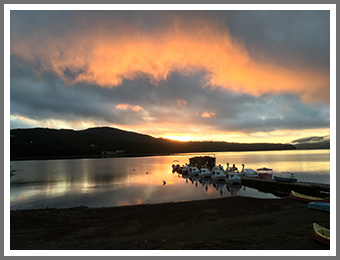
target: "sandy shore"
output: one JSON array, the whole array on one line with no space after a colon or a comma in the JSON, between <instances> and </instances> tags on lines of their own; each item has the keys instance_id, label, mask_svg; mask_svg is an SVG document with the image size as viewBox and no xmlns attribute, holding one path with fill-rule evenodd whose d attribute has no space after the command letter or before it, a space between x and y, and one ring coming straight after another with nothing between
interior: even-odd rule
<instances>
[{"instance_id":1,"label":"sandy shore","mask_svg":"<svg viewBox=\"0 0 340 260\"><path fill-rule=\"evenodd\" d=\"M236 196L224 198L186 202L104 208L93 208L81 207L66 209L46 209L11 211L10 250L116 250L279 250L329 250L330 248L315 240L312 235L312 223L316 222L328 228L330 227L330 213L307 209L307 203L296 201L289 197L278 199L263 199Z\"/></svg>"}]
</instances>

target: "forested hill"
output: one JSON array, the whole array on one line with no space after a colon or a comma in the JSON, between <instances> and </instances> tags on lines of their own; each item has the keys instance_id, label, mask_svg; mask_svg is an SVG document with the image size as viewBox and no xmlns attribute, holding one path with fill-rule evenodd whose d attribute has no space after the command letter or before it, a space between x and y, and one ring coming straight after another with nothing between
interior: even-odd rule
<instances>
[{"instance_id":1,"label":"forested hill","mask_svg":"<svg viewBox=\"0 0 340 260\"><path fill-rule=\"evenodd\" d=\"M293 145L287 144L257 143L251 144L243 143L221 142L184 142L176 141L160 138L156 138L146 135L108 127L98 127L79 131L64 129L57 130L57 129L40 128L28 129L15 129L10 131L11 135L10 142L10 154L11 160L23 159L46 158L92 157L98 157L104 154L108 154L112 156L129 156L196 152L245 151L278 150L296 149Z\"/></svg>"}]
</instances>

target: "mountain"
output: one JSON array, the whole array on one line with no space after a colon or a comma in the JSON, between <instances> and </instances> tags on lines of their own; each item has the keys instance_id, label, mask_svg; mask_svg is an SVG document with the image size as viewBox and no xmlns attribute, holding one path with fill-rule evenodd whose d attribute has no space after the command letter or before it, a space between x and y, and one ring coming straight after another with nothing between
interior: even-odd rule
<instances>
[{"instance_id":1,"label":"mountain","mask_svg":"<svg viewBox=\"0 0 340 260\"><path fill-rule=\"evenodd\" d=\"M330 135L325 135L327 136L316 136L303 138L292 141L292 142L289 143L294 146L298 149L330 149Z\"/></svg>"},{"instance_id":2,"label":"mountain","mask_svg":"<svg viewBox=\"0 0 340 260\"><path fill-rule=\"evenodd\" d=\"M67 129L52 129L44 128L22 129L14 129L10 131L11 136L10 141L10 156L11 160L24 159L51 158L91 157L99 157L103 154L114 156L131 156L180 153L197 152L245 151L274 150L296 149L293 145L288 144L254 143L256 144L224 142L183 142L160 138L155 138L151 136L108 127L97 127L78 131Z\"/></svg>"}]
</instances>

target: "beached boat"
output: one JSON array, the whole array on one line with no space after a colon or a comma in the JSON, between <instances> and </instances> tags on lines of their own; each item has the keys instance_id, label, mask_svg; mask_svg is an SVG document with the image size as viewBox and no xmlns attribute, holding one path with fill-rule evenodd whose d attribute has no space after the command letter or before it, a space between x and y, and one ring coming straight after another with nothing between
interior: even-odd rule
<instances>
[{"instance_id":1,"label":"beached boat","mask_svg":"<svg viewBox=\"0 0 340 260\"><path fill-rule=\"evenodd\" d=\"M324 198L310 196L298 193L292 190L290 194L290 198L291 197L297 200L307 202L319 201L326 202L330 202L330 197Z\"/></svg>"},{"instance_id":2,"label":"beached boat","mask_svg":"<svg viewBox=\"0 0 340 260\"><path fill-rule=\"evenodd\" d=\"M313 230L312 228L313 237L317 240L325 244L330 245L330 230L316 223L313 223Z\"/></svg>"},{"instance_id":3,"label":"beached boat","mask_svg":"<svg viewBox=\"0 0 340 260\"><path fill-rule=\"evenodd\" d=\"M244 169L244 166L246 165L242 164L242 169L240 173L238 174L241 176L251 177L255 177L257 178L258 176L257 172L255 170L251 169Z\"/></svg>"},{"instance_id":4,"label":"beached boat","mask_svg":"<svg viewBox=\"0 0 340 260\"><path fill-rule=\"evenodd\" d=\"M194 176L198 176L199 174L199 168L198 170L197 165L193 166L191 165L189 169L189 173L187 174Z\"/></svg>"},{"instance_id":5,"label":"beached boat","mask_svg":"<svg viewBox=\"0 0 340 260\"><path fill-rule=\"evenodd\" d=\"M258 178L263 179L272 179L273 170L269 168L263 167L262 168L258 168L257 170Z\"/></svg>"},{"instance_id":6,"label":"beached boat","mask_svg":"<svg viewBox=\"0 0 340 260\"><path fill-rule=\"evenodd\" d=\"M202 178L211 178L212 174L211 171L207 168L207 164L204 168L202 164L202 167L199 171L199 176Z\"/></svg>"},{"instance_id":7,"label":"beached boat","mask_svg":"<svg viewBox=\"0 0 340 260\"><path fill-rule=\"evenodd\" d=\"M224 173L223 169L220 167L215 165L212 170L212 179L216 181L225 181L226 179L226 175Z\"/></svg>"},{"instance_id":8,"label":"beached boat","mask_svg":"<svg viewBox=\"0 0 340 260\"><path fill-rule=\"evenodd\" d=\"M314 202L309 202L308 204L308 208L322 211L330 212L330 203L328 202L316 201L312 201Z\"/></svg>"},{"instance_id":9,"label":"beached boat","mask_svg":"<svg viewBox=\"0 0 340 260\"><path fill-rule=\"evenodd\" d=\"M274 180L284 182L295 182L298 180L295 177L294 173L290 172L280 172L282 173L278 176L274 176Z\"/></svg>"}]
</instances>

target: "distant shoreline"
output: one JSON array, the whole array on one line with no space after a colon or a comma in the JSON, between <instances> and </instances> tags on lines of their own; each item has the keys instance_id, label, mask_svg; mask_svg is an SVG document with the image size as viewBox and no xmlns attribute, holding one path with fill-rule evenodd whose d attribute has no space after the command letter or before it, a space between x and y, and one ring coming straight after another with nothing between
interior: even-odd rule
<instances>
[{"instance_id":1,"label":"distant shoreline","mask_svg":"<svg viewBox=\"0 0 340 260\"><path fill-rule=\"evenodd\" d=\"M15 161L46 160L57 160L78 159L90 159L111 158L120 158L139 157L160 156L166 156L173 155L186 154L205 153L209 153L209 154L213 153L222 152L251 152L272 151L276 151L297 150L331 150L328 148L329 149L323 148L311 148L309 149L282 149L260 150L248 150L240 151L242 150L234 151L197 151L182 153L181 152L175 153L156 153L134 154L127 154L110 156L94 155L90 155L68 156L40 156L24 157L10 158L10 161Z\"/></svg>"},{"instance_id":2,"label":"distant shoreline","mask_svg":"<svg viewBox=\"0 0 340 260\"><path fill-rule=\"evenodd\" d=\"M328 138L326 143L323 138L316 139L323 141L318 143L309 143L316 138L314 137L302 139L307 142L302 143L298 140L293 140L298 144L284 143L238 143L223 141L208 141L200 142L196 141L184 142L161 138L156 138L146 135L108 127L100 127L96 128L91 128L79 131L62 129L45 129L41 128L27 129L15 129L11 130L10 145L10 157L12 161L19 160L41 160L93 158L111 158L134 157L157 156L192 153L238 152L290 150L311 149L330 149Z\"/></svg>"}]
</instances>

